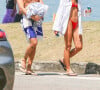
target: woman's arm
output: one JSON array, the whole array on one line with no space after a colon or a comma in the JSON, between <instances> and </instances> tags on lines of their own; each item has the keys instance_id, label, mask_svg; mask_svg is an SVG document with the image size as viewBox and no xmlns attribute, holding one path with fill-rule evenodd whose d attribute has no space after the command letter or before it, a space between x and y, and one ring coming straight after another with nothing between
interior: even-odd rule
<instances>
[{"instance_id":1,"label":"woman's arm","mask_svg":"<svg viewBox=\"0 0 100 90\"><path fill-rule=\"evenodd\" d=\"M16 11L16 0L14 0L14 6L13 11L11 15L13 17L15 15Z\"/></svg>"},{"instance_id":2,"label":"woman's arm","mask_svg":"<svg viewBox=\"0 0 100 90\"><path fill-rule=\"evenodd\" d=\"M78 3L78 0L71 0L73 4L74 3Z\"/></svg>"},{"instance_id":3,"label":"woman's arm","mask_svg":"<svg viewBox=\"0 0 100 90\"><path fill-rule=\"evenodd\" d=\"M26 9L24 8L24 4L23 0L17 0L17 3L19 8L19 12L25 15L26 15Z\"/></svg>"}]
</instances>

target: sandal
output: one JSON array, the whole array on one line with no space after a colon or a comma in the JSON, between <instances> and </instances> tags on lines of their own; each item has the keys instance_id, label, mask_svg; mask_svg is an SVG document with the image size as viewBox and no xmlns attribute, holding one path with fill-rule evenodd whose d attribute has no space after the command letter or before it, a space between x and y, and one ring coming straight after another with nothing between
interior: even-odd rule
<instances>
[{"instance_id":1,"label":"sandal","mask_svg":"<svg viewBox=\"0 0 100 90\"><path fill-rule=\"evenodd\" d=\"M26 73L26 64L25 60L23 60L21 61L20 70L25 73Z\"/></svg>"},{"instance_id":2,"label":"sandal","mask_svg":"<svg viewBox=\"0 0 100 90\"><path fill-rule=\"evenodd\" d=\"M31 71L26 71L25 75L36 75L35 72Z\"/></svg>"},{"instance_id":3,"label":"sandal","mask_svg":"<svg viewBox=\"0 0 100 90\"><path fill-rule=\"evenodd\" d=\"M25 74L26 72L26 68L22 67L21 65L20 67L20 71L24 72Z\"/></svg>"},{"instance_id":4,"label":"sandal","mask_svg":"<svg viewBox=\"0 0 100 90\"><path fill-rule=\"evenodd\" d=\"M77 76L77 73L71 72L67 72L66 75L71 76Z\"/></svg>"},{"instance_id":5,"label":"sandal","mask_svg":"<svg viewBox=\"0 0 100 90\"><path fill-rule=\"evenodd\" d=\"M59 62L65 71L66 71L66 66L60 59Z\"/></svg>"}]
</instances>

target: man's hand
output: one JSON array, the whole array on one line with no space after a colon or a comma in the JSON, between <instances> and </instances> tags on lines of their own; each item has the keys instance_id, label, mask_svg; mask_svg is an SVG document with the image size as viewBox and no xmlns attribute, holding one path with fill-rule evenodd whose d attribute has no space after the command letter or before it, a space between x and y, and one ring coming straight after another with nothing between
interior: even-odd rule
<instances>
[{"instance_id":1,"label":"man's hand","mask_svg":"<svg viewBox=\"0 0 100 90\"><path fill-rule=\"evenodd\" d=\"M34 15L36 16L32 16L31 18L36 21L38 21L44 17L40 17L39 15Z\"/></svg>"}]
</instances>

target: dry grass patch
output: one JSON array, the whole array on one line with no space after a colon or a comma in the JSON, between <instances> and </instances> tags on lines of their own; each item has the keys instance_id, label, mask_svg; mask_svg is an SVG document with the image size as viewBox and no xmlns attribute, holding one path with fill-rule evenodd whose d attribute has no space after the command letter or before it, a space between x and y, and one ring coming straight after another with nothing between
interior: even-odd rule
<instances>
[{"instance_id":1,"label":"dry grass patch","mask_svg":"<svg viewBox=\"0 0 100 90\"><path fill-rule=\"evenodd\" d=\"M70 62L91 62L100 63L100 37L99 39L100 35L100 22L83 22L83 42L84 40L83 50L70 60L72 61ZM63 57L64 44L63 37L60 37L58 38L55 36L54 35L51 29L52 29L53 22L52 24L52 22L50 23L43 23L44 34L44 38L43 40L38 42L37 50L35 58L35 60L58 60ZM21 58L23 58L24 53L28 44L26 40L26 38L23 31L22 31L21 27L19 23L15 23L13 24L6 24L2 25L1 23L0 28L4 30L5 30L6 33L9 41L12 47L14 54L15 60L21 60Z\"/></svg>"}]
</instances>

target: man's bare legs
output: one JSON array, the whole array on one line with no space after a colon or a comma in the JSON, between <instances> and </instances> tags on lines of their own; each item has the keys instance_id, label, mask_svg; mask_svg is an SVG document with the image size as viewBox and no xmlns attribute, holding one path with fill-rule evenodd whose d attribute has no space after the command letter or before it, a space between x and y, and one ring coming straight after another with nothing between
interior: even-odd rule
<instances>
[{"instance_id":1,"label":"man's bare legs","mask_svg":"<svg viewBox=\"0 0 100 90\"><path fill-rule=\"evenodd\" d=\"M25 70L26 69L28 70L26 71L31 71L31 67L35 54L37 43L37 38L31 38L30 40L30 44L27 49L23 60L22 61L22 66ZM26 67L26 62L28 58L28 62L27 69Z\"/></svg>"}]
</instances>

